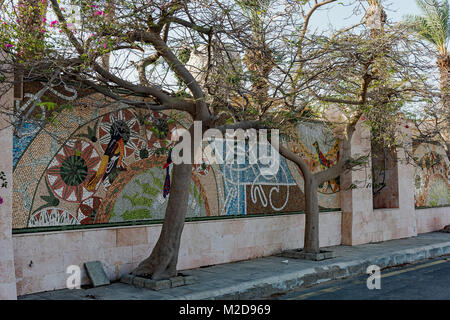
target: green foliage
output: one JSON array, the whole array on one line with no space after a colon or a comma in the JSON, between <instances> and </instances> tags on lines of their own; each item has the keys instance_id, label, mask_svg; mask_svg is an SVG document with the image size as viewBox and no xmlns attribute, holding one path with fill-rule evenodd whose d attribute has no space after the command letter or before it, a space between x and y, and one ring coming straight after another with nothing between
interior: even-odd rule
<instances>
[{"instance_id":1,"label":"green foliage","mask_svg":"<svg viewBox=\"0 0 450 320\"><path fill-rule=\"evenodd\" d=\"M450 8L448 0L439 1L437 0L415 0L418 6L422 12L423 16L412 15L406 16L406 21L410 23L413 29L422 37L436 46L441 55L447 55L447 48L450 32L450 13Z\"/></svg>"},{"instance_id":2,"label":"green foliage","mask_svg":"<svg viewBox=\"0 0 450 320\"><path fill-rule=\"evenodd\" d=\"M149 219L151 218L151 214L150 210L143 208L144 209L127 210L120 216L125 220L132 220Z\"/></svg>"},{"instance_id":3,"label":"green foliage","mask_svg":"<svg viewBox=\"0 0 450 320\"><path fill-rule=\"evenodd\" d=\"M191 50L188 48L183 48L179 50L178 55L178 59L184 64L185 64L189 61L191 53Z\"/></svg>"},{"instance_id":4,"label":"green foliage","mask_svg":"<svg viewBox=\"0 0 450 320\"><path fill-rule=\"evenodd\" d=\"M151 207L153 203L153 199L151 199L144 197L140 194L138 193L133 194L135 195L129 196L125 194L123 197L123 198L128 200L131 202L132 206L144 206Z\"/></svg>"},{"instance_id":5,"label":"green foliage","mask_svg":"<svg viewBox=\"0 0 450 320\"><path fill-rule=\"evenodd\" d=\"M156 177L155 175L151 170L150 173L152 177L154 185L158 187L161 191L162 189L163 191L164 185L160 178Z\"/></svg>"},{"instance_id":6,"label":"green foliage","mask_svg":"<svg viewBox=\"0 0 450 320\"><path fill-rule=\"evenodd\" d=\"M203 201L201 194L201 193L198 189L197 185L195 183L191 183L189 191L190 191L191 196L193 196L193 197L199 205L202 205Z\"/></svg>"}]
</instances>

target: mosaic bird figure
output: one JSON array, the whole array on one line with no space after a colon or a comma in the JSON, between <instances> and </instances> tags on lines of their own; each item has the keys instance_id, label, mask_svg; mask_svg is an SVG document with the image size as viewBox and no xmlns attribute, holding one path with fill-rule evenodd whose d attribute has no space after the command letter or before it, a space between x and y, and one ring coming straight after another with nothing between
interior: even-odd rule
<instances>
[{"instance_id":1,"label":"mosaic bird figure","mask_svg":"<svg viewBox=\"0 0 450 320\"><path fill-rule=\"evenodd\" d=\"M325 169L330 167L331 166L331 162L327 159L326 158L320 150L319 144L316 140L313 144L315 148L319 158L319 162L322 169ZM339 188L338 178L331 179L331 180L323 183L326 185L326 190L330 189L333 191L331 192L336 192ZM336 156L339 157L339 151Z\"/></svg>"},{"instance_id":2,"label":"mosaic bird figure","mask_svg":"<svg viewBox=\"0 0 450 320\"><path fill-rule=\"evenodd\" d=\"M320 164L322 168L328 168L332 165L331 164L326 158L320 150L319 145L317 141L316 140L313 144L313 145L315 148L318 155Z\"/></svg>"},{"instance_id":3,"label":"mosaic bird figure","mask_svg":"<svg viewBox=\"0 0 450 320\"><path fill-rule=\"evenodd\" d=\"M113 133L109 143L102 158L101 162L97 171L92 177L86 185L86 189L91 192L94 191L96 186L100 181L104 181L109 174L117 167L123 170L125 167L123 161L125 144L123 135L127 131L119 125L113 124Z\"/></svg>"}]
</instances>

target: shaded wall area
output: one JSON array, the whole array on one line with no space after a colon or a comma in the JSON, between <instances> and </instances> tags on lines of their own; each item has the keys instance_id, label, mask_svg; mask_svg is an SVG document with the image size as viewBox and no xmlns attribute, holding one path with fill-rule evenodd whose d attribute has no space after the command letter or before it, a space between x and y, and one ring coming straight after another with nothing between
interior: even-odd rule
<instances>
[{"instance_id":1,"label":"shaded wall area","mask_svg":"<svg viewBox=\"0 0 450 320\"><path fill-rule=\"evenodd\" d=\"M399 208L398 169L398 160L396 151L389 148L375 146L372 142L372 166L373 188L373 209L392 208Z\"/></svg>"}]
</instances>

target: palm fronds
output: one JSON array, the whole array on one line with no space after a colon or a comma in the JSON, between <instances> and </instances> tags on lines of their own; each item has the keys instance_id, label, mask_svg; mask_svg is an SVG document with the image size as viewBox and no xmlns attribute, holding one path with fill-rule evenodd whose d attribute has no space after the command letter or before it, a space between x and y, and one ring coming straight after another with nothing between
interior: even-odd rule
<instances>
[{"instance_id":1,"label":"palm fronds","mask_svg":"<svg viewBox=\"0 0 450 320\"><path fill-rule=\"evenodd\" d=\"M447 47L450 36L450 21L449 23L450 15L450 8L448 0L439 1L437 0L416 0L416 2L423 15L419 16L415 15L410 15L406 16L406 20L419 35L436 46L440 55L445 56L448 54Z\"/></svg>"}]
</instances>

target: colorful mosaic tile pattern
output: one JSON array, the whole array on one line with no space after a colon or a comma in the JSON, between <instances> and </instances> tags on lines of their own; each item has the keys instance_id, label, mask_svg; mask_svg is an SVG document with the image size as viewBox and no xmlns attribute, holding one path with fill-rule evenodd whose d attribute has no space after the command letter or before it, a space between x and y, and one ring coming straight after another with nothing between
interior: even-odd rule
<instances>
[{"instance_id":1,"label":"colorful mosaic tile pattern","mask_svg":"<svg viewBox=\"0 0 450 320\"><path fill-rule=\"evenodd\" d=\"M187 116L171 122L167 114L156 112L146 114L122 104L106 102L104 97L78 95L77 99L71 101L74 106L73 111L63 110L58 116L58 125L46 125L45 130L30 126L24 126L25 139L17 140L14 147L13 216L13 228L27 228L53 226L124 222L126 221L163 219L168 200L162 196L165 172L162 168L167 157L159 152L170 145L170 138L176 127L187 126L191 123ZM263 176L259 165L194 165L187 216L194 217L300 211L304 209L303 192L303 179L296 166L282 158L279 172L273 176ZM298 145L298 151L307 157L311 168L318 170L333 163L338 157L338 146L333 142L328 147L319 126L298 130L299 134L308 136L304 145ZM324 186L319 198L320 206L324 208L339 208L338 183ZM71 89L66 88L64 92L67 96Z\"/></svg>"},{"instance_id":2,"label":"colorful mosaic tile pattern","mask_svg":"<svg viewBox=\"0 0 450 320\"><path fill-rule=\"evenodd\" d=\"M432 207L450 205L450 162L443 148L436 145L428 144L421 144L415 149L414 156L417 160L417 164L414 177L415 185L415 203L416 207Z\"/></svg>"}]
</instances>

